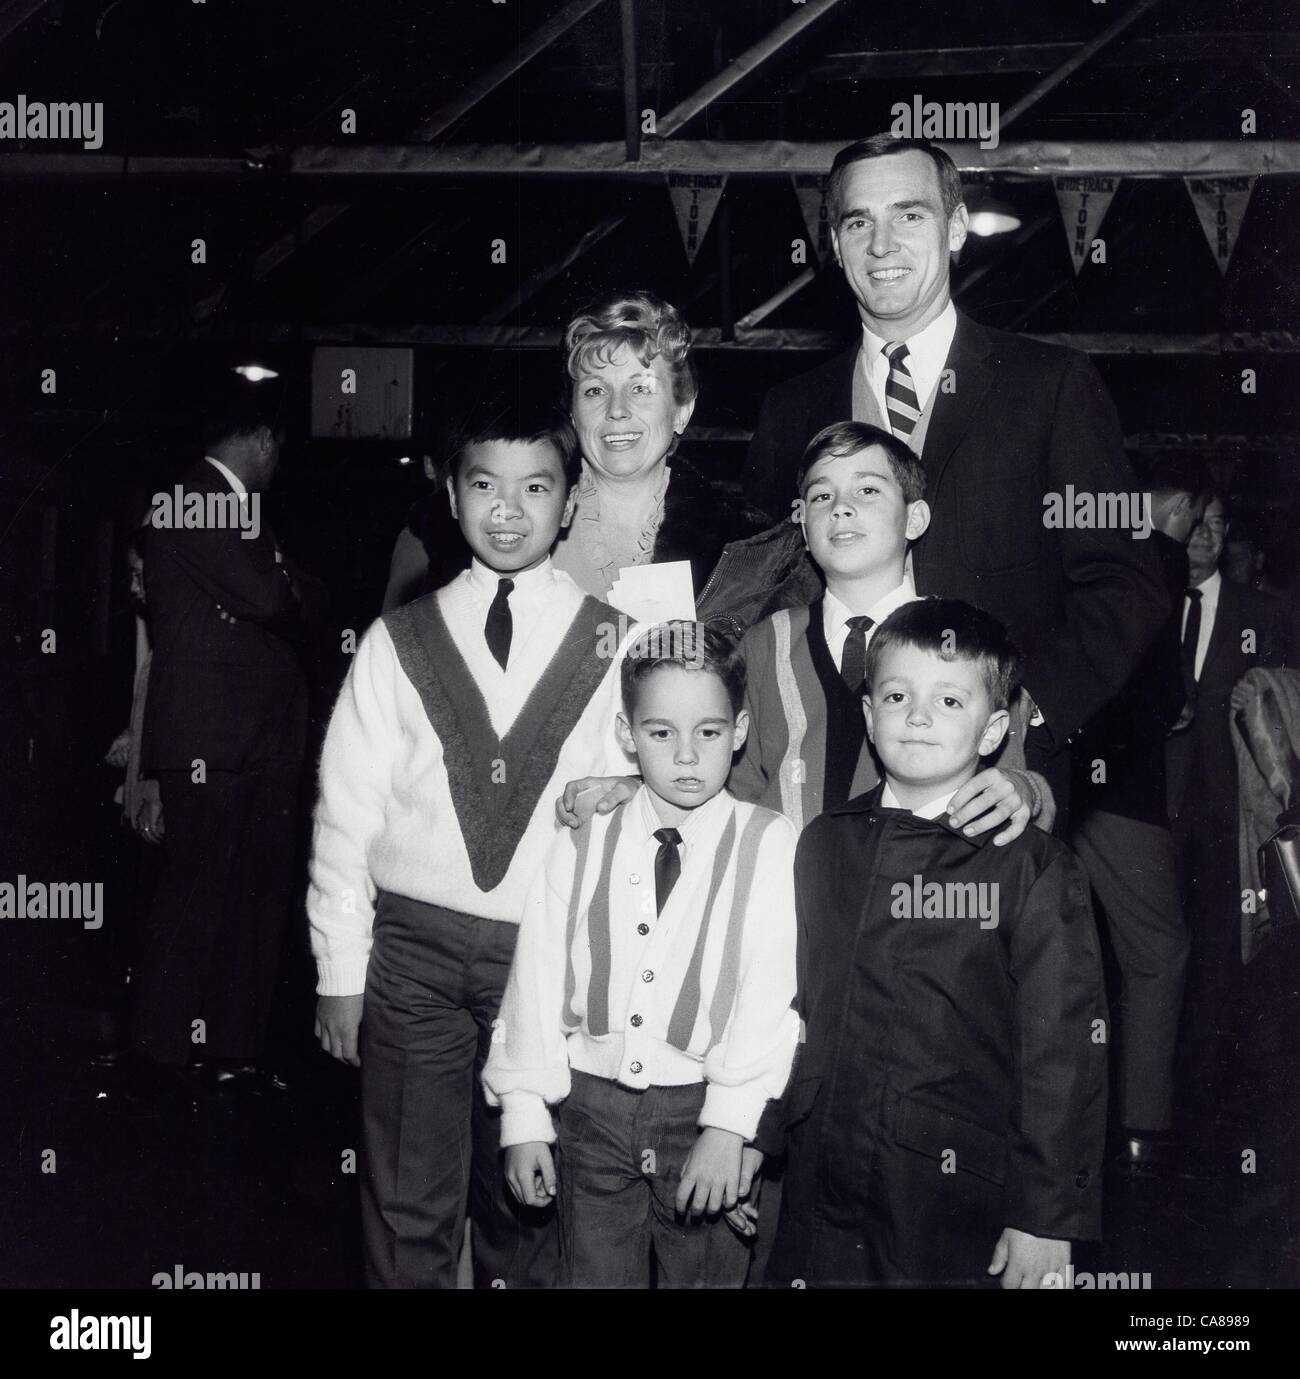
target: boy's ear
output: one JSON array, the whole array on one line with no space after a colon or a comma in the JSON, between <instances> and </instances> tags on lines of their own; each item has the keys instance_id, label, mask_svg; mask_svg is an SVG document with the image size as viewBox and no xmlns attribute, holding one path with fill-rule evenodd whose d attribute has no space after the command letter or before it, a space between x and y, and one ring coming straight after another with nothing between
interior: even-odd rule
<instances>
[{"instance_id":1,"label":"boy's ear","mask_svg":"<svg viewBox=\"0 0 1300 1379\"><path fill-rule=\"evenodd\" d=\"M635 744L629 719L623 711L616 713L616 734L619 742L623 749L629 753L635 754Z\"/></svg>"},{"instance_id":2,"label":"boy's ear","mask_svg":"<svg viewBox=\"0 0 1300 1379\"><path fill-rule=\"evenodd\" d=\"M576 481L569 488L560 522L561 529L567 528L570 524L575 513L578 494L579 485Z\"/></svg>"},{"instance_id":3,"label":"boy's ear","mask_svg":"<svg viewBox=\"0 0 1300 1379\"><path fill-rule=\"evenodd\" d=\"M455 482L453 478L448 477L446 481L446 486L449 498L451 514L454 520L458 520L457 499L456 500Z\"/></svg>"},{"instance_id":4,"label":"boy's ear","mask_svg":"<svg viewBox=\"0 0 1300 1379\"><path fill-rule=\"evenodd\" d=\"M867 736L874 746L874 725L872 708L869 694L862 697L862 705L866 727Z\"/></svg>"},{"instance_id":5,"label":"boy's ear","mask_svg":"<svg viewBox=\"0 0 1300 1379\"><path fill-rule=\"evenodd\" d=\"M741 750L747 739L750 725L750 716L747 710L741 709L737 715L733 732L733 752Z\"/></svg>"},{"instance_id":6,"label":"boy's ear","mask_svg":"<svg viewBox=\"0 0 1300 1379\"><path fill-rule=\"evenodd\" d=\"M983 757L991 755L1002 743L1009 729L1010 717L1008 710L1002 709L993 712L990 716L980 740L979 755Z\"/></svg>"},{"instance_id":7,"label":"boy's ear","mask_svg":"<svg viewBox=\"0 0 1300 1379\"><path fill-rule=\"evenodd\" d=\"M910 541L915 541L927 530L931 519L931 509L925 499L919 499L908 506L905 530L906 538Z\"/></svg>"}]
</instances>

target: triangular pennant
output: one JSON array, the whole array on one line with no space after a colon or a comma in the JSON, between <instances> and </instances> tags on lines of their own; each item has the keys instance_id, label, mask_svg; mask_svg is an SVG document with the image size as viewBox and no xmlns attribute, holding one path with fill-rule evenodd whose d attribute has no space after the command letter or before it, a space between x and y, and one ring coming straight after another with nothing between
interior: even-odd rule
<instances>
[{"instance_id":1,"label":"triangular pennant","mask_svg":"<svg viewBox=\"0 0 1300 1379\"><path fill-rule=\"evenodd\" d=\"M808 174L793 174L794 191L798 200L814 254L819 263L825 262L832 252L830 233L831 226L829 202L829 179L828 175Z\"/></svg>"},{"instance_id":2,"label":"triangular pennant","mask_svg":"<svg viewBox=\"0 0 1300 1379\"><path fill-rule=\"evenodd\" d=\"M1184 181L1221 274L1226 274L1256 179L1254 175L1229 177L1185 178Z\"/></svg>"},{"instance_id":3,"label":"triangular pennant","mask_svg":"<svg viewBox=\"0 0 1300 1379\"><path fill-rule=\"evenodd\" d=\"M1053 181L1067 236L1071 259L1077 276L1090 253L1093 239L1100 228L1120 179L1106 176L1057 176Z\"/></svg>"},{"instance_id":4,"label":"triangular pennant","mask_svg":"<svg viewBox=\"0 0 1300 1379\"><path fill-rule=\"evenodd\" d=\"M727 174L711 174L699 175L670 173L668 177L668 189L689 262L693 264L721 199L727 178Z\"/></svg>"}]
</instances>

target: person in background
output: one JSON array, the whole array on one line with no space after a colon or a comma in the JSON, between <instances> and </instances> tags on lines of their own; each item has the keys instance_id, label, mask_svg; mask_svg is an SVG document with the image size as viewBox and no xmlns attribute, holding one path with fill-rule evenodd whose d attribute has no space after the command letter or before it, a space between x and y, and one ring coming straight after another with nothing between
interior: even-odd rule
<instances>
[{"instance_id":1,"label":"person in background","mask_svg":"<svg viewBox=\"0 0 1300 1379\"><path fill-rule=\"evenodd\" d=\"M1075 808L1071 838L1104 914L1123 983L1120 999L1112 1001L1119 1053L1119 1136L1123 1141L1114 1167L1132 1174L1159 1172L1168 1167L1174 1096L1174 1061L1189 943L1166 804L1165 740L1192 716L1181 671L1179 614L1175 611L1119 695L1078 734L1073 751ZM1161 563L1172 607L1178 609L1188 580L1187 545L1206 508L1209 479L1197 461L1174 455L1157 463L1146 479L1154 529L1149 539Z\"/></svg>"},{"instance_id":2,"label":"person in background","mask_svg":"<svg viewBox=\"0 0 1300 1379\"><path fill-rule=\"evenodd\" d=\"M1191 711L1189 724L1166 741L1168 805L1192 943L1180 1042L1180 1113L1186 1113L1185 1137L1206 1143L1211 1139L1221 1082L1230 1061L1230 998L1235 974L1240 968L1241 900L1237 845L1238 777L1228 721L1233 687L1252 667L1286 665L1286 603L1277 597L1227 581L1218 568L1229 528L1223 496L1212 494L1188 544L1189 578L1180 618L1181 665Z\"/></svg>"},{"instance_id":3,"label":"person in background","mask_svg":"<svg viewBox=\"0 0 1300 1379\"><path fill-rule=\"evenodd\" d=\"M304 633L295 583L260 507L277 468L283 439L279 395L271 384L240 381L219 388L209 402L204 425L205 455L182 479L183 501L170 511L155 505L144 546L153 647L141 749L142 770L158 779L166 834L160 875L142 934L139 963L131 986L134 1077L147 1089L177 1089L178 1075L193 1055L206 1058L215 1090L225 1095L281 1093L285 1083L263 1061L284 921L290 900L298 814L298 791L307 720L307 684L301 660ZM198 525L185 523L191 503L201 515Z\"/></svg>"}]
</instances>

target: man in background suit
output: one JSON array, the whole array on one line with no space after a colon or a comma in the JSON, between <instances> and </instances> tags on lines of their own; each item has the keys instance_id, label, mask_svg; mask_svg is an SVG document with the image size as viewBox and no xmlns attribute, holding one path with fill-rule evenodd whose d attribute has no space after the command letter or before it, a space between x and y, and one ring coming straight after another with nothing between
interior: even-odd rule
<instances>
[{"instance_id":1,"label":"man in background suit","mask_svg":"<svg viewBox=\"0 0 1300 1379\"><path fill-rule=\"evenodd\" d=\"M1179 853L1184 902L1191 929L1192 953L1184 1015L1184 1077L1193 1111L1209 1112L1217 1103L1216 1085L1230 1047L1227 998L1240 964L1241 901L1237 843L1238 793L1236 764L1229 731L1230 697L1234 686L1251 667L1286 664L1286 604L1282 599L1226 580L1218 569L1228 529L1223 499L1214 495L1188 543L1189 581L1181 616L1182 667L1191 712L1189 725L1169 739L1167 746L1169 812Z\"/></svg>"},{"instance_id":2,"label":"man in background suit","mask_svg":"<svg viewBox=\"0 0 1300 1379\"><path fill-rule=\"evenodd\" d=\"M273 991L282 926L291 886L299 784L307 716L306 682L300 662L301 626L296 589L261 511L261 499L275 472L282 438L276 417L276 398L265 385L240 382L214 402L205 431L205 458L184 477L181 494L156 494L146 546L154 651L144 725L143 763L159 780L166 831L162 874L146 923L140 961L132 987L132 1037L137 1073L165 1087L194 1053L209 1060L218 1089L265 1091L282 1085L260 1066Z\"/></svg>"},{"instance_id":3,"label":"man in background suit","mask_svg":"<svg viewBox=\"0 0 1300 1379\"><path fill-rule=\"evenodd\" d=\"M1180 897L1176 856L1166 808L1165 741L1185 711L1186 695L1181 672L1179 611L1188 580L1187 544L1206 507L1209 484L1203 465L1182 456L1166 456L1148 472L1143 487L1151 494L1152 546L1160 561L1172 610L1165 625L1124 688L1076 737L1072 754L1073 844L1103 910L1123 989L1111 1002L1118 1048L1118 1118L1122 1147L1113 1167L1142 1176L1168 1168L1174 1097L1174 1063L1189 943Z\"/></svg>"},{"instance_id":4,"label":"man in background suit","mask_svg":"<svg viewBox=\"0 0 1300 1379\"><path fill-rule=\"evenodd\" d=\"M789 511L798 461L810 437L825 425L852 417L892 429L920 454L927 473L932 522L913 552L913 573L918 593L965 599L1000 617L1024 653L1023 681L1044 719L1026 738L1027 765L1045 775L1062 803L1069 792L1067 741L1123 685L1170 611L1158 566L1146 540L1133 540L1131 530L1046 529L1044 500L1067 492L1132 493L1139 488L1124 455L1116 414L1100 378L1085 355L983 327L955 310L950 296L950 254L963 245L969 223L957 170L943 150L925 140L897 140L883 134L842 149L832 164L830 190L833 248L859 306L863 338L830 362L770 391L763 404L745 472L746 498L774 513Z\"/></svg>"}]
</instances>

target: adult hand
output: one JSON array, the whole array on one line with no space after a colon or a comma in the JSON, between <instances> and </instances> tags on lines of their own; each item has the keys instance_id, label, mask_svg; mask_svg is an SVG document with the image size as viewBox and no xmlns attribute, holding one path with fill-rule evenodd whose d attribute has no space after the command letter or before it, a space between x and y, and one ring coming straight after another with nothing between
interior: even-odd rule
<instances>
[{"instance_id":1,"label":"adult hand","mask_svg":"<svg viewBox=\"0 0 1300 1379\"><path fill-rule=\"evenodd\" d=\"M949 805L949 820L954 827L963 829L969 836L977 836L1004 823L1008 825L992 839L995 845L1004 845L1019 836L1030 822L1033 793L1023 781L1024 773L993 767L979 772L955 793Z\"/></svg>"},{"instance_id":2,"label":"adult hand","mask_svg":"<svg viewBox=\"0 0 1300 1379\"><path fill-rule=\"evenodd\" d=\"M319 996L314 1031L324 1051L343 1062L359 1067L358 1036L363 1013L364 994L341 996Z\"/></svg>"},{"instance_id":3,"label":"adult hand","mask_svg":"<svg viewBox=\"0 0 1300 1379\"><path fill-rule=\"evenodd\" d=\"M150 844L157 845L162 842L165 834L161 799L157 792L157 783L153 781L142 782L143 796L137 809L135 818L132 822L132 826L139 836ZM153 790L149 791L148 786L153 786Z\"/></svg>"}]
</instances>

